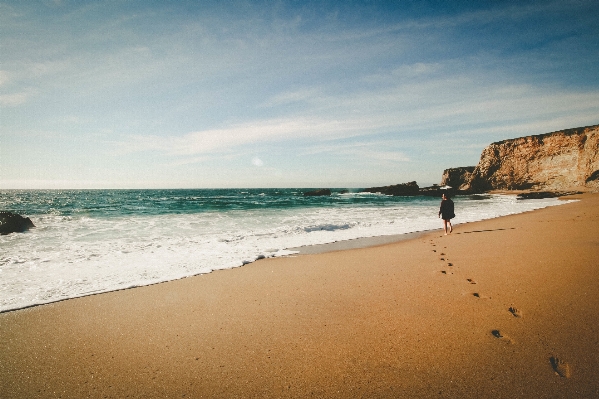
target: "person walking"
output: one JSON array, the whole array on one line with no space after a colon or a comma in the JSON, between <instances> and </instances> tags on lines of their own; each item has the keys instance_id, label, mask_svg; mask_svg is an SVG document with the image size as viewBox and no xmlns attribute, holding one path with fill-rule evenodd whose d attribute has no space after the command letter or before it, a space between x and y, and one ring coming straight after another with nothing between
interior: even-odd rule
<instances>
[{"instance_id":1,"label":"person walking","mask_svg":"<svg viewBox=\"0 0 599 399\"><path fill-rule=\"evenodd\" d=\"M451 233L453 229L451 223L451 219L455 217L454 208L454 204L447 193L442 194L442 199L439 212L439 217L442 218L443 222L445 235L449 234L448 233L448 225L449 227L449 233Z\"/></svg>"}]
</instances>

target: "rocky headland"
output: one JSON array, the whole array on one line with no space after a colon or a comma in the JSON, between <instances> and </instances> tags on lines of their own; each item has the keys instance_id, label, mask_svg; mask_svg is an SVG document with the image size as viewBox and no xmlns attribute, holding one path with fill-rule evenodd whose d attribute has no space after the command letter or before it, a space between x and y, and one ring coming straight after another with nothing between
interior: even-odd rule
<instances>
[{"instance_id":1,"label":"rocky headland","mask_svg":"<svg viewBox=\"0 0 599 399\"><path fill-rule=\"evenodd\" d=\"M463 179L455 182L460 189L475 192L485 192L495 190L513 190L550 191L573 190L599 188L599 125L564 130L540 135L529 136L492 143L483 150L479 163L470 174L464 172Z\"/></svg>"},{"instance_id":2,"label":"rocky headland","mask_svg":"<svg viewBox=\"0 0 599 399\"><path fill-rule=\"evenodd\" d=\"M453 188L460 188L464 183L469 181L476 167L477 166L469 166L467 167L462 167L445 169L442 176L441 182L441 186L449 186Z\"/></svg>"},{"instance_id":3,"label":"rocky headland","mask_svg":"<svg viewBox=\"0 0 599 399\"><path fill-rule=\"evenodd\" d=\"M366 188L363 192L376 192L389 195L439 195L446 191L452 194L478 194L494 191L525 191L529 193L521 193L521 198L534 198L561 195L579 191L586 191L599 188L599 125L594 125L500 141L491 144L483 150L478 164L474 166L451 168L444 170L440 186L435 185L430 187L419 188L416 182L380 187Z\"/></svg>"}]
</instances>

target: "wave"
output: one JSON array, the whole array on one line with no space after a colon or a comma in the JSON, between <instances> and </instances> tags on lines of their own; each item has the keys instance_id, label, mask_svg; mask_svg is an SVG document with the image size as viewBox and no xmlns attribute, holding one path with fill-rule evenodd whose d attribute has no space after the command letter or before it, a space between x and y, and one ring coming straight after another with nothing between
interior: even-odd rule
<instances>
[{"instance_id":1,"label":"wave","mask_svg":"<svg viewBox=\"0 0 599 399\"><path fill-rule=\"evenodd\" d=\"M312 226L308 226L303 228L304 231L310 233L308 232L319 231L330 231L343 230L350 229L352 226L349 224L332 224L328 223L330 224L323 224Z\"/></svg>"}]
</instances>

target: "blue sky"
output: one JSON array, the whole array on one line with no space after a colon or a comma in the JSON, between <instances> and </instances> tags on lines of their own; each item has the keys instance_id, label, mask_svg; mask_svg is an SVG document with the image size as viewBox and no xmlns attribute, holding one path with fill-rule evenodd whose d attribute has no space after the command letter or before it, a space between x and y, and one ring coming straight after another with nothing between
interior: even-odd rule
<instances>
[{"instance_id":1,"label":"blue sky","mask_svg":"<svg viewBox=\"0 0 599 399\"><path fill-rule=\"evenodd\" d=\"M494 141L599 123L599 1L488 2L404 1L229 1L0 1L0 188L187 188L232 187L364 187L416 181L422 186L439 182L444 168L475 165L483 148Z\"/></svg>"}]
</instances>

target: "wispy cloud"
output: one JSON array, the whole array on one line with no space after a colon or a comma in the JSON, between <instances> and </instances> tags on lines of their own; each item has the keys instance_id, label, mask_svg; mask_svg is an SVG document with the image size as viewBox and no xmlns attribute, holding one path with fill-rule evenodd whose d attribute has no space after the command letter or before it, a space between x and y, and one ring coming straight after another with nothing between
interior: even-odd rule
<instances>
[{"instance_id":1,"label":"wispy cloud","mask_svg":"<svg viewBox=\"0 0 599 399\"><path fill-rule=\"evenodd\" d=\"M306 146L302 151L302 154L311 155L316 155L321 154L328 157L332 156L344 158L348 160L358 160L362 164L366 162L400 163L411 162L411 158L406 154L406 150L414 145L415 141L409 140L382 138L376 138L372 140L365 140L363 137L349 140L331 140L316 142Z\"/></svg>"},{"instance_id":2,"label":"wispy cloud","mask_svg":"<svg viewBox=\"0 0 599 399\"><path fill-rule=\"evenodd\" d=\"M27 89L20 92L5 94L0 94L0 106L15 107L26 103L28 99L34 95L35 91L31 89Z\"/></svg>"},{"instance_id":3,"label":"wispy cloud","mask_svg":"<svg viewBox=\"0 0 599 399\"><path fill-rule=\"evenodd\" d=\"M8 74L6 71L0 70L0 86L1 86L8 82L9 79Z\"/></svg>"},{"instance_id":4,"label":"wispy cloud","mask_svg":"<svg viewBox=\"0 0 599 399\"><path fill-rule=\"evenodd\" d=\"M232 126L228 128L192 132L180 137L147 136L139 135L131 136L129 140L119 143L121 150L128 152L135 152L151 150L158 150L174 156L190 156L196 154L208 153L255 143L279 141L311 137L340 137L352 132L356 132L365 128L366 121L348 120L344 121L309 119L298 118L296 119L280 119L250 122L245 124Z\"/></svg>"},{"instance_id":5,"label":"wispy cloud","mask_svg":"<svg viewBox=\"0 0 599 399\"><path fill-rule=\"evenodd\" d=\"M276 107L278 106L292 104L300 102L307 103L313 102L323 95L322 91L318 88L307 87L302 89L292 91L288 91L276 94L264 103L259 105L263 107Z\"/></svg>"}]
</instances>

